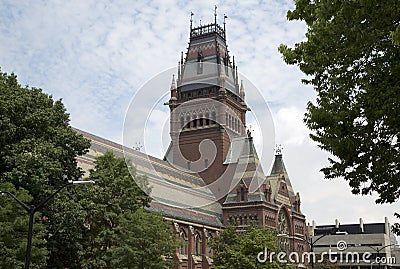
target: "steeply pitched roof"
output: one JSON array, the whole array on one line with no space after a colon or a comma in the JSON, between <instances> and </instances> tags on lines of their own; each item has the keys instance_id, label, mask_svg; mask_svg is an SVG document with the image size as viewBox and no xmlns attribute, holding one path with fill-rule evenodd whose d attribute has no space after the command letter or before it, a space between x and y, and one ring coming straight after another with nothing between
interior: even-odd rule
<instances>
[{"instance_id":1,"label":"steeply pitched roof","mask_svg":"<svg viewBox=\"0 0 400 269\"><path fill-rule=\"evenodd\" d=\"M243 136L233 139L224 164L236 164L236 168L233 180L233 185L244 184L248 192L248 202L262 201L266 201L265 196L259 187L265 182L265 176L253 142L253 137ZM238 203L237 199L236 188L234 188L231 193L229 193L224 203L224 204L233 203Z\"/></svg>"},{"instance_id":2,"label":"steeply pitched roof","mask_svg":"<svg viewBox=\"0 0 400 269\"><path fill-rule=\"evenodd\" d=\"M113 142L83 131L75 129L78 133L91 140L91 147L86 155L78 157L78 162L84 162L93 168L95 157L103 154L108 151L112 151L116 156L123 157L130 160L136 168L136 172L140 175L146 175L150 186L152 187L152 195L153 201L149 210L160 212L169 217L216 227L221 227L222 208L212 193L207 187L201 177L178 170L172 166L166 161L156 158Z\"/></svg>"},{"instance_id":3,"label":"steeply pitched roof","mask_svg":"<svg viewBox=\"0 0 400 269\"><path fill-rule=\"evenodd\" d=\"M291 182L284 163L282 154L280 153L275 155L275 158L270 175L266 178L270 181L273 192L273 197L277 194L280 184L279 185L280 180L284 179L289 195L289 197L294 196L295 196Z\"/></svg>"}]
</instances>

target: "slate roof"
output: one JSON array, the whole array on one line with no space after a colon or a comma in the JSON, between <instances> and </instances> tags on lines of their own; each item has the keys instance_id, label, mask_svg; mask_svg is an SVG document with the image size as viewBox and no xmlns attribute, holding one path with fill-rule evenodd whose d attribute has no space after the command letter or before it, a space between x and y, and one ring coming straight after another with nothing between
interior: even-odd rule
<instances>
[{"instance_id":1,"label":"slate roof","mask_svg":"<svg viewBox=\"0 0 400 269\"><path fill-rule=\"evenodd\" d=\"M244 136L233 139L224 164L236 164L236 168L233 181L233 185L242 184L248 189L248 198L246 202L266 202L265 196L260 187L261 185L265 183L265 176L253 142L253 137ZM224 204L237 203L237 194L235 188L227 197Z\"/></svg>"},{"instance_id":2,"label":"slate roof","mask_svg":"<svg viewBox=\"0 0 400 269\"><path fill-rule=\"evenodd\" d=\"M152 187L152 195L153 201L149 210L152 211L160 212L165 216L175 219L194 222L200 224L216 227L221 227L222 209L220 204L216 200L213 194L209 190L201 177L193 174L186 173L176 169L166 161L150 156L139 151L124 147L119 144L80 130L75 129L78 133L91 140L91 146L88 153L77 158L78 162L86 165L86 170L94 167L94 161L96 157L103 154L108 151L112 151L116 156L125 157L132 161L139 175L146 175L150 186ZM199 208L198 205L205 205Z\"/></svg>"},{"instance_id":3,"label":"slate roof","mask_svg":"<svg viewBox=\"0 0 400 269\"><path fill-rule=\"evenodd\" d=\"M282 154L276 154L275 157L274 163L272 167L270 175L266 178L270 181L272 189L274 193L277 193L277 188L279 188L280 184L280 180L281 180L283 176L288 190L289 196L290 197L296 196L295 195L292 185L291 184L290 179L284 164Z\"/></svg>"}]
</instances>

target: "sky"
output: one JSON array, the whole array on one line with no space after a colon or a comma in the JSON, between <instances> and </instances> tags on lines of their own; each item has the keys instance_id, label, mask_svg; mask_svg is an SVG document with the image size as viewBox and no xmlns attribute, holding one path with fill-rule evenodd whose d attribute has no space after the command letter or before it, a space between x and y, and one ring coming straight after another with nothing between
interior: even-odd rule
<instances>
[{"instance_id":1,"label":"sky","mask_svg":"<svg viewBox=\"0 0 400 269\"><path fill-rule=\"evenodd\" d=\"M399 201L391 205L375 205L376 196L354 196L346 182L341 179L327 181L319 170L326 165L329 154L320 150L315 142L309 138L309 132L302 121L307 102L315 100L316 96L312 88L301 83L304 76L296 66L289 66L284 63L277 49L280 44L292 45L305 39L306 25L301 22L290 22L286 20L286 12L294 7L292 0L267 1L142 1L105 1L101 0L69 1L29 1L1 0L0 5L0 66L2 72L15 73L21 84L41 88L56 99L62 99L70 115L72 126L122 144L125 115L134 96L152 79L160 75L165 83L161 92L169 92L171 77L162 75L174 71L182 50L186 52L189 36L190 13L194 12L193 25L211 23L214 19L214 5L217 5L218 22L222 24L223 14L227 14L226 25L228 47L230 55L234 55L240 74L253 84L260 91L273 118L275 129L275 143L283 146L283 157L294 189L301 194L302 210L309 222L315 220L317 224L333 224L336 218L342 223L358 223L360 217L366 222L383 222L385 216L394 224L393 212L399 208ZM146 152L161 158L169 141L165 130L168 114L167 107L161 105L162 97L148 118L148 141L138 141L146 144ZM272 137L263 137L256 129L254 135L257 147ZM161 97L150 88L146 88L148 96ZM263 163L264 172L268 173L271 163ZM161 135L164 141L159 142Z\"/></svg>"}]
</instances>

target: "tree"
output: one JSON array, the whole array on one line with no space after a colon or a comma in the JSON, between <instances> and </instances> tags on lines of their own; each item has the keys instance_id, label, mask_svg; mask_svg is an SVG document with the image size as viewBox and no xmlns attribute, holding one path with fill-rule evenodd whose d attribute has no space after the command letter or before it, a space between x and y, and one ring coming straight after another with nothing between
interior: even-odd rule
<instances>
[{"instance_id":1,"label":"tree","mask_svg":"<svg viewBox=\"0 0 400 269\"><path fill-rule=\"evenodd\" d=\"M37 203L54 189L64 184L68 180L79 178L83 173L77 166L75 157L84 154L90 145L89 141L76 133L69 125L69 116L61 101L53 101L52 97L35 88L21 87L17 81L17 77L13 74L9 75L0 72L0 174L1 182L11 182L17 189L24 188L33 196L33 204Z\"/></svg>"},{"instance_id":2,"label":"tree","mask_svg":"<svg viewBox=\"0 0 400 269\"><path fill-rule=\"evenodd\" d=\"M121 243L112 250L112 260L113 268L128 268L137 269L146 268L159 269L170 268L174 265L173 256L176 255L176 249L178 245L176 238L171 229L171 223L164 220L160 214L156 213L148 212L143 209L139 209L135 212L126 212L121 220L120 229L120 237Z\"/></svg>"},{"instance_id":3,"label":"tree","mask_svg":"<svg viewBox=\"0 0 400 269\"><path fill-rule=\"evenodd\" d=\"M318 143L319 147L331 153L335 158L329 158L330 165L321 170L328 179L342 177L348 182L354 194L368 195L374 192L378 193L377 203L393 203L400 197L400 177L399 170L400 157L399 142L400 122L398 116L400 112L400 47L397 42L400 20L400 4L399 0L379 1L368 0L356 1L324 0L315 1L305 0L296 0L294 11L288 11L287 16L288 20L302 20L308 25L306 40L296 44L293 49L281 44L279 49L286 63L298 66L307 77L303 82L313 86L317 93L316 103L309 102L305 116L305 123L312 132L310 137Z\"/></svg>"},{"instance_id":4,"label":"tree","mask_svg":"<svg viewBox=\"0 0 400 269\"><path fill-rule=\"evenodd\" d=\"M272 252L278 253L277 248L277 237L270 229L259 226L252 226L244 231L238 231L236 226L229 226L221 232L219 236L213 238L210 244L214 252L213 260L217 269L228 269L232 268L243 269L255 269L268 268L272 269L287 268L283 265L281 265L275 261L271 262L267 259L265 263L258 261L257 256L260 252L265 253L266 248L270 254ZM269 258L269 254L267 254L268 258Z\"/></svg>"},{"instance_id":5,"label":"tree","mask_svg":"<svg viewBox=\"0 0 400 269\"><path fill-rule=\"evenodd\" d=\"M164 221L160 215L143 211L149 206L150 198L136 183L140 181L146 187L146 178L136 175L134 168L131 166L132 177L123 158L116 158L113 153L108 152L96 159L96 168L90 171L90 179L96 182L95 188L88 188L83 191L80 198L83 210L87 214L84 222L83 247L79 254L81 258L81 268L163 268L170 263L168 259L163 259L162 256L169 257L176 251L176 239L172 232L168 223Z\"/></svg>"},{"instance_id":6,"label":"tree","mask_svg":"<svg viewBox=\"0 0 400 269\"><path fill-rule=\"evenodd\" d=\"M9 75L0 71L0 186L13 192L26 202L36 205L69 180L77 179L82 175L82 171L77 167L76 156L84 154L90 145L89 141L76 133L69 124L69 117L61 100L55 101L40 89L35 88L23 87L18 83L17 78L14 74ZM73 201L72 199L58 200L58 195L37 214L42 218L36 216L34 226L36 241L44 236L47 242L47 248L54 240L48 231L62 229L55 221L49 222L45 220L54 220L54 214L59 213L59 208L49 206L58 201L68 208ZM4 197L7 202L6 206L0 208L0 215L4 214L8 217L0 218L0 226L7 227L12 221L17 221L12 229L20 229L11 236L21 237L23 232L27 231L28 215L20 209L18 205ZM62 252L63 249L55 249L51 248L43 249L44 244L33 244L32 255L40 255L41 258L32 256L33 263L37 260L39 268L43 268L42 258L49 254L50 260L54 252ZM9 252L16 251L20 253L14 258L23 264L24 260L21 248L27 241L21 238L13 246L9 245ZM67 246L76 240L69 241L64 238L57 244ZM2 237L0 244L7 244L7 238ZM45 224L46 232L42 233L41 224ZM70 216L67 212L63 212L65 217ZM25 222L26 229L22 227Z\"/></svg>"}]
</instances>

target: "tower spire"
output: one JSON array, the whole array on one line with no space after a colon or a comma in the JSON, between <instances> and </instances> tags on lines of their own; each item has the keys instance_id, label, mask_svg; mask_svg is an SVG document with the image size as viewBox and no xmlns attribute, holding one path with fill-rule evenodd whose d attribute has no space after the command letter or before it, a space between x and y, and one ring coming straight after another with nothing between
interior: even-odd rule
<instances>
[{"instance_id":1,"label":"tower spire","mask_svg":"<svg viewBox=\"0 0 400 269\"><path fill-rule=\"evenodd\" d=\"M236 65L235 67L235 71L234 69L235 74L236 82L235 82L237 86L238 84L238 70Z\"/></svg>"},{"instance_id":2,"label":"tower spire","mask_svg":"<svg viewBox=\"0 0 400 269\"><path fill-rule=\"evenodd\" d=\"M226 18L228 18L226 14L224 14L223 25L224 35L225 41L226 39Z\"/></svg>"},{"instance_id":3,"label":"tower spire","mask_svg":"<svg viewBox=\"0 0 400 269\"><path fill-rule=\"evenodd\" d=\"M192 12L191 11L190 18L190 30L192 30L193 17L194 13Z\"/></svg>"},{"instance_id":4,"label":"tower spire","mask_svg":"<svg viewBox=\"0 0 400 269\"><path fill-rule=\"evenodd\" d=\"M177 100L177 88L175 80L174 73L173 75L171 85L170 92L171 90L171 100Z\"/></svg>"},{"instance_id":5,"label":"tower spire","mask_svg":"<svg viewBox=\"0 0 400 269\"><path fill-rule=\"evenodd\" d=\"M181 64L179 60L178 63L178 69L177 80L179 81L181 78Z\"/></svg>"},{"instance_id":6,"label":"tower spire","mask_svg":"<svg viewBox=\"0 0 400 269\"><path fill-rule=\"evenodd\" d=\"M239 94L243 101L245 98L245 93L243 84L243 80L241 80L241 84Z\"/></svg>"},{"instance_id":7,"label":"tower spire","mask_svg":"<svg viewBox=\"0 0 400 269\"><path fill-rule=\"evenodd\" d=\"M214 11L215 25L217 24L217 7L215 4Z\"/></svg>"},{"instance_id":8,"label":"tower spire","mask_svg":"<svg viewBox=\"0 0 400 269\"><path fill-rule=\"evenodd\" d=\"M219 75L220 85L220 89L219 91L221 92L225 92L225 81L226 75L225 71L225 67L222 63L220 64L219 65Z\"/></svg>"}]
</instances>

